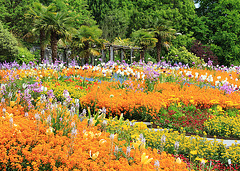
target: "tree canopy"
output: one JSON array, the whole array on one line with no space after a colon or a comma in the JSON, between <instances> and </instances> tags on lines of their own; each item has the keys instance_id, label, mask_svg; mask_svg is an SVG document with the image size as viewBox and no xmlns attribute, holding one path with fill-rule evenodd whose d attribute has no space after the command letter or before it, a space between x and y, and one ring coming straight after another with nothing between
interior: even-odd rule
<instances>
[{"instance_id":1,"label":"tree canopy","mask_svg":"<svg viewBox=\"0 0 240 171\"><path fill-rule=\"evenodd\" d=\"M228 0L198 0L200 6L197 10L199 17L199 23L202 27L194 32L196 37L203 35L205 37L202 41L206 44L210 44L214 52L218 57L220 63L229 65L231 63L238 64L239 66L240 62L239 58L240 52L240 38L239 40L240 32L240 1ZM201 30L204 27L208 29ZM195 28L199 27L197 25Z\"/></svg>"},{"instance_id":2,"label":"tree canopy","mask_svg":"<svg viewBox=\"0 0 240 171\"><path fill-rule=\"evenodd\" d=\"M64 14L73 19L71 24L73 28L79 31L85 26L88 28L96 28L100 29L102 33L98 39L105 39L111 43L118 38L122 40L128 40L133 33L141 33L137 30L147 30L151 29L158 41L155 48L149 48L148 52L151 53L151 57L159 60L161 55L168 55L167 48L163 48L165 44L166 47L171 46L175 48L179 48L183 46L190 52L196 45L196 41L204 47L213 53L214 58L218 58L218 63L226 65L231 65L229 63L240 64L240 60L238 57L240 54L240 42L239 38L240 30L240 1L228 0L148 0L139 0L135 1L131 0L58 0L23 0L19 1L11 0L0 0L1 4L0 9L1 10L0 19L4 28L8 28L8 30L22 42L25 44L27 36L33 29L38 30L36 43L42 44L43 32L40 31L42 26L37 24L36 16L44 11L39 12L35 11L35 16L30 17L26 17L26 12L30 9L36 10L34 1L48 8L51 5L56 7L55 12L59 14ZM156 25L157 21L165 21L172 24L158 34ZM174 36L174 32L182 35L175 41L170 42L170 38ZM162 32L169 33L167 37L161 39L158 35L163 35ZM198 3L200 7L196 9L194 3ZM43 53L44 46L41 46L41 57ZM183 37L186 41L179 39ZM164 24L159 24L163 28ZM200 57L205 55L201 53ZM196 53L198 56L200 53Z\"/></svg>"}]
</instances>

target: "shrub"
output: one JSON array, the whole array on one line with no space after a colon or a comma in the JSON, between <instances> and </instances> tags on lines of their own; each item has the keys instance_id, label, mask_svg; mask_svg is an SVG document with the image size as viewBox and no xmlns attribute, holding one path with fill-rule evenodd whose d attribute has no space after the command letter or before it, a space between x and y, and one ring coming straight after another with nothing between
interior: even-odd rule
<instances>
[{"instance_id":1,"label":"shrub","mask_svg":"<svg viewBox=\"0 0 240 171\"><path fill-rule=\"evenodd\" d=\"M171 48L169 52L167 58L166 56L166 60L171 61L173 63L178 63L180 62L184 64L188 64L189 66L196 65L200 64L202 62L199 57L198 57L190 52L184 47L183 46L179 48L178 49L173 47L174 48Z\"/></svg>"},{"instance_id":2,"label":"shrub","mask_svg":"<svg viewBox=\"0 0 240 171\"><path fill-rule=\"evenodd\" d=\"M30 52L27 48L23 47L19 47L18 50L18 54L16 58L16 61L21 64L24 62L28 64L30 62L35 60L35 55Z\"/></svg>"},{"instance_id":3,"label":"shrub","mask_svg":"<svg viewBox=\"0 0 240 171\"><path fill-rule=\"evenodd\" d=\"M208 46L204 46L200 41L196 40L192 42L194 43L193 44L191 48L190 47L191 52L195 54L197 56L204 60L206 63L210 60L213 61L212 65L218 65L219 63L218 58L211 50Z\"/></svg>"},{"instance_id":4,"label":"shrub","mask_svg":"<svg viewBox=\"0 0 240 171\"><path fill-rule=\"evenodd\" d=\"M184 35L186 34L180 35L182 34L180 34L176 36L176 39L173 39L172 42L173 46L177 48L181 47L182 46L186 47L188 50L191 48L195 39L192 35L193 35L193 33L189 33L189 34Z\"/></svg>"},{"instance_id":5,"label":"shrub","mask_svg":"<svg viewBox=\"0 0 240 171\"><path fill-rule=\"evenodd\" d=\"M0 61L2 62L6 61L9 62L14 60L18 53L17 43L18 45L18 43L14 36L7 30L3 28L3 26L1 22L0 23Z\"/></svg>"}]
</instances>

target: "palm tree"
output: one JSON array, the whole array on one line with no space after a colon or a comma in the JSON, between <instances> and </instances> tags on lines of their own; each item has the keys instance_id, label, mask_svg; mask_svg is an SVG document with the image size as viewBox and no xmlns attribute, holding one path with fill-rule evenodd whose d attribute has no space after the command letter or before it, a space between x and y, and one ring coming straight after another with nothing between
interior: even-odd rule
<instances>
[{"instance_id":1,"label":"palm tree","mask_svg":"<svg viewBox=\"0 0 240 171\"><path fill-rule=\"evenodd\" d=\"M170 42L172 38L176 37L174 35L176 32L176 30L171 28L170 23L170 22L165 20L161 20L157 18L154 21L153 26L154 27L148 30L152 32L156 35L154 37L158 40L156 44L157 54L157 60L160 61L161 51L164 46L168 51L169 43L167 42Z\"/></svg>"},{"instance_id":2,"label":"palm tree","mask_svg":"<svg viewBox=\"0 0 240 171\"><path fill-rule=\"evenodd\" d=\"M97 48L103 48L104 46L103 44L104 40L99 38L102 34L102 30L97 27L99 26L91 26L91 27L84 25L82 25L78 31L74 36L71 46L73 49L73 54L78 54L78 55L86 60L86 63L88 63L90 55L96 56L101 54L97 51Z\"/></svg>"},{"instance_id":3,"label":"palm tree","mask_svg":"<svg viewBox=\"0 0 240 171\"><path fill-rule=\"evenodd\" d=\"M45 33L46 33L46 37L50 37L51 48L52 52L52 60L54 64L57 58L58 41L61 39L64 42L70 41L72 37L76 30L75 29L72 25L73 21L73 18L68 16L69 15L65 12L48 12L50 13L46 13L40 20L39 18L39 24L43 26L42 27Z\"/></svg>"},{"instance_id":4,"label":"palm tree","mask_svg":"<svg viewBox=\"0 0 240 171\"><path fill-rule=\"evenodd\" d=\"M140 59L143 60L144 58L145 51L149 48L153 47L155 46L157 41L159 41L155 38L154 37L154 33L152 32L150 32L144 29L142 29L137 31L136 31L132 33L132 38L135 45L140 47L142 48L140 54Z\"/></svg>"},{"instance_id":5,"label":"palm tree","mask_svg":"<svg viewBox=\"0 0 240 171\"><path fill-rule=\"evenodd\" d=\"M29 18L32 18L33 20L34 29L32 30L32 34L38 33L39 34L40 44L40 52L41 60L42 62L44 58L44 54L46 46L48 42L47 38L46 40L46 36L42 23L38 20L40 20L45 16L43 15L47 15L47 13L52 12L55 10L55 7L51 5L50 5L47 7L38 2L34 2L33 4L33 8L30 8L28 12L25 16ZM28 35L30 35L29 33Z\"/></svg>"}]
</instances>

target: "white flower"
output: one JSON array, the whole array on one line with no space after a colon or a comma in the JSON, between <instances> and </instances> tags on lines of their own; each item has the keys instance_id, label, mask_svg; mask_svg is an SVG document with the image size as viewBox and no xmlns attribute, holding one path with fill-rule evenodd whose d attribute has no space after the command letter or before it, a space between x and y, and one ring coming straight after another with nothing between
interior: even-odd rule
<instances>
[{"instance_id":1,"label":"white flower","mask_svg":"<svg viewBox=\"0 0 240 171\"><path fill-rule=\"evenodd\" d=\"M228 159L228 164L231 165L231 159Z\"/></svg>"},{"instance_id":2,"label":"white flower","mask_svg":"<svg viewBox=\"0 0 240 171\"><path fill-rule=\"evenodd\" d=\"M114 138L114 134L111 134L110 137L111 140L115 139Z\"/></svg>"}]
</instances>

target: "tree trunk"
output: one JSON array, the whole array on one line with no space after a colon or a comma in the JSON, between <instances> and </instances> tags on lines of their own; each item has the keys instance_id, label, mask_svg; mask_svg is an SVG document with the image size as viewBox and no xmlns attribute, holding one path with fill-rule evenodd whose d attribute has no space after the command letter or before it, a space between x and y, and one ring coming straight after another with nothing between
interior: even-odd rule
<instances>
[{"instance_id":1,"label":"tree trunk","mask_svg":"<svg viewBox=\"0 0 240 171\"><path fill-rule=\"evenodd\" d=\"M161 41L159 38L158 41L156 44L157 53L157 57L158 63L161 59Z\"/></svg>"},{"instance_id":2,"label":"tree trunk","mask_svg":"<svg viewBox=\"0 0 240 171\"><path fill-rule=\"evenodd\" d=\"M86 57L85 55L86 63L87 64L89 64L90 53L88 52L90 52L89 49L90 48L89 45L90 47L89 42L85 42L84 45L85 43L84 51L86 51Z\"/></svg>"},{"instance_id":3,"label":"tree trunk","mask_svg":"<svg viewBox=\"0 0 240 171\"><path fill-rule=\"evenodd\" d=\"M85 64L89 64L89 57L88 57L86 58L85 59Z\"/></svg>"},{"instance_id":4,"label":"tree trunk","mask_svg":"<svg viewBox=\"0 0 240 171\"><path fill-rule=\"evenodd\" d=\"M144 60L145 50L146 49L142 49L140 53L140 60L143 61Z\"/></svg>"},{"instance_id":5,"label":"tree trunk","mask_svg":"<svg viewBox=\"0 0 240 171\"><path fill-rule=\"evenodd\" d=\"M43 61L45 53L45 48L44 44L45 34L44 30L41 29L40 32L40 49L41 63Z\"/></svg>"},{"instance_id":6,"label":"tree trunk","mask_svg":"<svg viewBox=\"0 0 240 171\"><path fill-rule=\"evenodd\" d=\"M51 33L51 43L52 57L52 61L54 64L57 59L57 47L58 49L57 45L58 41L57 37L57 33L53 31Z\"/></svg>"}]
</instances>

